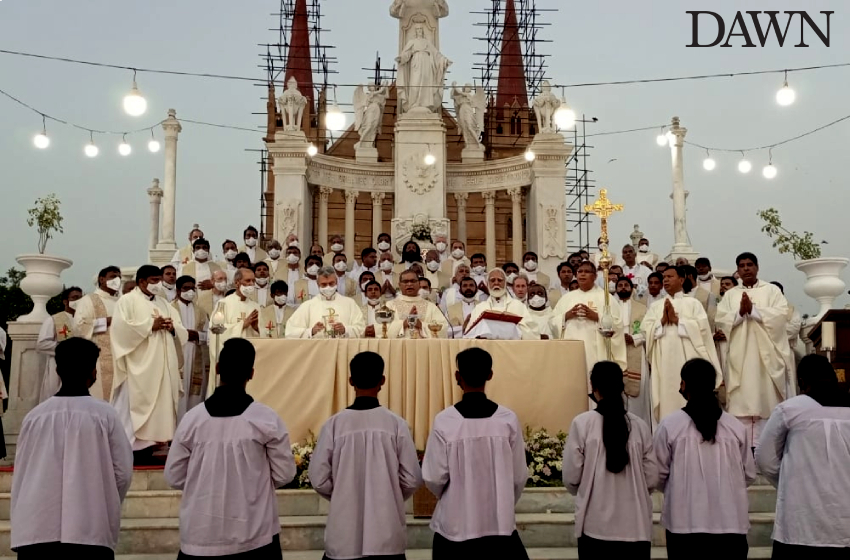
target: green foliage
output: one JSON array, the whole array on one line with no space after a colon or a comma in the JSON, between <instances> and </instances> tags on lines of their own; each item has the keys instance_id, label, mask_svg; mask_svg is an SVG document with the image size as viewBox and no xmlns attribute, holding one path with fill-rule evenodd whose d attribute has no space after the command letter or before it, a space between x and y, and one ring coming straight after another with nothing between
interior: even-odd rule
<instances>
[{"instance_id":1,"label":"green foliage","mask_svg":"<svg viewBox=\"0 0 850 560\"><path fill-rule=\"evenodd\" d=\"M795 259L802 260L816 259L821 256L820 244L813 241L813 233L804 230L803 235L787 230L783 225L778 211L773 208L757 211L757 216L765 222L761 229L766 235L774 240L773 245L781 254L790 253Z\"/></svg>"},{"instance_id":2,"label":"green foliage","mask_svg":"<svg viewBox=\"0 0 850 560\"><path fill-rule=\"evenodd\" d=\"M63 233L62 218L60 211L60 202L54 193L45 197L37 199L34 207L28 210L28 215L27 224L31 227L36 227L39 233L39 253L44 254L46 247L47 241L53 237L53 232Z\"/></svg>"},{"instance_id":3,"label":"green foliage","mask_svg":"<svg viewBox=\"0 0 850 560\"><path fill-rule=\"evenodd\" d=\"M32 301L20 288L20 284L24 277L25 273L14 268L10 268L7 272L5 276L0 277L0 325L4 328L8 323L17 319L18 317L31 311L33 306Z\"/></svg>"}]
</instances>

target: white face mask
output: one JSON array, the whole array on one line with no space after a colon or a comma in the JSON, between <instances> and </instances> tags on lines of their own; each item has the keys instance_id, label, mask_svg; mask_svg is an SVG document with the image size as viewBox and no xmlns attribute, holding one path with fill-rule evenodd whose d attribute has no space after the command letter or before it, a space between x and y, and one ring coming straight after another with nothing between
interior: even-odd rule
<instances>
[{"instance_id":1,"label":"white face mask","mask_svg":"<svg viewBox=\"0 0 850 560\"><path fill-rule=\"evenodd\" d=\"M707 282L711 280L714 274L710 272L706 274L698 276L698 280L702 282Z\"/></svg>"},{"instance_id":2,"label":"white face mask","mask_svg":"<svg viewBox=\"0 0 850 560\"><path fill-rule=\"evenodd\" d=\"M436 272L440 267L440 263L432 260L432 261L427 261L426 266L430 272Z\"/></svg>"},{"instance_id":3,"label":"white face mask","mask_svg":"<svg viewBox=\"0 0 850 560\"><path fill-rule=\"evenodd\" d=\"M274 299L275 303L280 306L284 306L287 301L287 297L288 296L284 295L282 296L275 296Z\"/></svg>"},{"instance_id":4,"label":"white face mask","mask_svg":"<svg viewBox=\"0 0 850 560\"><path fill-rule=\"evenodd\" d=\"M385 260L380 263L380 267L382 271L388 272L392 270L393 268L393 262L389 260Z\"/></svg>"},{"instance_id":5,"label":"white face mask","mask_svg":"<svg viewBox=\"0 0 850 560\"><path fill-rule=\"evenodd\" d=\"M268 283L269 282L269 278L265 278L257 277L255 279L256 284L261 287L265 287Z\"/></svg>"},{"instance_id":6,"label":"white face mask","mask_svg":"<svg viewBox=\"0 0 850 560\"><path fill-rule=\"evenodd\" d=\"M288 247L295 247L300 248L300 243L296 240L292 240L294 241L289 242Z\"/></svg>"},{"instance_id":7,"label":"white face mask","mask_svg":"<svg viewBox=\"0 0 850 560\"><path fill-rule=\"evenodd\" d=\"M506 278L507 283L512 285L517 276L517 274L512 272L513 273L508 274Z\"/></svg>"},{"instance_id":8,"label":"white face mask","mask_svg":"<svg viewBox=\"0 0 850 560\"><path fill-rule=\"evenodd\" d=\"M186 292L183 292L181 295L182 299L188 302L190 302L194 301L196 296L196 292L194 290L190 290Z\"/></svg>"},{"instance_id":9,"label":"white face mask","mask_svg":"<svg viewBox=\"0 0 850 560\"><path fill-rule=\"evenodd\" d=\"M649 252L649 246L648 244L644 244L639 246L639 251L643 253L645 253Z\"/></svg>"},{"instance_id":10,"label":"white face mask","mask_svg":"<svg viewBox=\"0 0 850 560\"><path fill-rule=\"evenodd\" d=\"M205 250L198 250L194 252L194 256L195 260L200 261L206 261L209 257L209 252Z\"/></svg>"},{"instance_id":11,"label":"white face mask","mask_svg":"<svg viewBox=\"0 0 850 560\"><path fill-rule=\"evenodd\" d=\"M366 286L367 286L369 282L368 281L363 283L360 286L361 292L365 293Z\"/></svg>"},{"instance_id":12,"label":"white face mask","mask_svg":"<svg viewBox=\"0 0 850 560\"><path fill-rule=\"evenodd\" d=\"M151 294L155 296L163 295L165 290L163 286L162 282L154 284L148 284L147 291Z\"/></svg>"},{"instance_id":13,"label":"white face mask","mask_svg":"<svg viewBox=\"0 0 850 560\"><path fill-rule=\"evenodd\" d=\"M547 303L544 297L536 295L529 299L529 305L533 308L541 308Z\"/></svg>"},{"instance_id":14,"label":"white face mask","mask_svg":"<svg viewBox=\"0 0 850 560\"><path fill-rule=\"evenodd\" d=\"M334 265L334 269L339 272L343 272L347 270L347 262L343 261L339 260L341 261L337 261Z\"/></svg>"},{"instance_id":15,"label":"white face mask","mask_svg":"<svg viewBox=\"0 0 850 560\"><path fill-rule=\"evenodd\" d=\"M380 302L380 298L367 298L367 301L369 305L375 306L379 304Z\"/></svg>"},{"instance_id":16,"label":"white face mask","mask_svg":"<svg viewBox=\"0 0 850 560\"><path fill-rule=\"evenodd\" d=\"M250 238L245 238L245 245L248 247L252 248L256 246L257 244L257 239L252 237L248 237Z\"/></svg>"},{"instance_id":17,"label":"white face mask","mask_svg":"<svg viewBox=\"0 0 850 560\"><path fill-rule=\"evenodd\" d=\"M441 252L441 253L445 251L448 245L444 242L437 242L435 245L437 251Z\"/></svg>"},{"instance_id":18,"label":"white face mask","mask_svg":"<svg viewBox=\"0 0 850 560\"><path fill-rule=\"evenodd\" d=\"M248 285L250 286L241 286L240 289L241 294L247 298L250 297L255 294L256 290L256 287L252 285Z\"/></svg>"},{"instance_id":19,"label":"white face mask","mask_svg":"<svg viewBox=\"0 0 850 560\"><path fill-rule=\"evenodd\" d=\"M344 250L344 246L343 245L339 243L335 243L330 246L331 251L338 253L342 252Z\"/></svg>"},{"instance_id":20,"label":"white face mask","mask_svg":"<svg viewBox=\"0 0 850 560\"><path fill-rule=\"evenodd\" d=\"M538 262L533 260L529 260L524 263L525 269L532 272L536 270L538 266Z\"/></svg>"},{"instance_id":21,"label":"white face mask","mask_svg":"<svg viewBox=\"0 0 850 560\"><path fill-rule=\"evenodd\" d=\"M319 289L322 296L327 299L331 299L337 292L337 286L326 286Z\"/></svg>"},{"instance_id":22,"label":"white face mask","mask_svg":"<svg viewBox=\"0 0 850 560\"><path fill-rule=\"evenodd\" d=\"M120 277L116 277L106 282L106 287L113 291L117 291L121 288L122 282Z\"/></svg>"},{"instance_id":23,"label":"white face mask","mask_svg":"<svg viewBox=\"0 0 850 560\"><path fill-rule=\"evenodd\" d=\"M229 261L233 260L237 254L238 253L234 250L230 249L225 252L225 259Z\"/></svg>"},{"instance_id":24,"label":"white face mask","mask_svg":"<svg viewBox=\"0 0 850 560\"><path fill-rule=\"evenodd\" d=\"M608 284L608 292L612 294L616 292L616 282L613 281L609 281Z\"/></svg>"},{"instance_id":25,"label":"white face mask","mask_svg":"<svg viewBox=\"0 0 850 560\"><path fill-rule=\"evenodd\" d=\"M268 252L269 257L274 260L278 260L281 255L281 251L278 249L270 249Z\"/></svg>"},{"instance_id":26,"label":"white face mask","mask_svg":"<svg viewBox=\"0 0 850 560\"><path fill-rule=\"evenodd\" d=\"M418 294L420 298L427 299L430 297L430 291L423 288L420 288Z\"/></svg>"},{"instance_id":27,"label":"white face mask","mask_svg":"<svg viewBox=\"0 0 850 560\"><path fill-rule=\"evenodd\" d=\"M78 301L80 300L77 300L73 301L69 301L68 305L70 309L75 310L77 309Z\"/></svg>"},{"instance_id":28,"label":"white face mask","mask_svg":"<svg viewBox=\"0 0 850 560\"><path fill-rule=\"evenodd\" d=\"M297 264L300 260L300 258L295 254L290 254L286 256L287 263L292 264Z\"/></svg>"},{"instance_id":29,"label":"white face mask","mask_svg":"<svg viewBox=\"0 0 850 560\"><path fill-rule=\"evenodd\" d=\"M464 250L459 248L452 250L452 257L457 260L461 259L464 255Z\"/></svg>"},{"instance_id":30,"label":"white face mask","mask_svg":"<svg viewBox=\"0 0 850 560\"><path fill-rule=\"evenodd\" d=\"M382 241L377 244L377 247L380 251L385 252L389 250L390 249L390 245L387 241Z\"/></svg>"},{"instance_id":31,"label":"white face mask","mask_svg":"<svg viewBox=\"0 0 850 560\"><path fill-rule=\"evenodd\" d=\"M309 266L306 270L307 274L311 276L315 276L319 270L319 266L314 264L314 265Z\"/></svg>"},{"instance_id":32,"label":"white face mask","mask_svg":"<svg viewBox=\"0 0 850 560\"><path fill-rule=\"evenodd\" d=\"M498 299L504 297L507 291L503 288L490 288L490 295Z\"/></svg>"},{"instance_id":33,"label":"white face mask","mask_svg":"<svg viewBox=\"0 0 850 560\"><path fill-rule=\"evenodd\" d=\"M486 267L484 266L474 266L476 267L472 267L472 272L477 275L483 275L486 271Z\"/></svg>"},{"instance_id":34,"label":"white face mask","mask_svg":"<svg viewBox=\"0 0 850 560\"><path fill-rule=\"evenodd\" d=\"M167 290L171 290L175 288L175 284L173 284L166 282L163 280L161 283L164 287Z\"/></svg>"},{"instance_id":35,"label":"white face mask","mask_svg":"<svg viewBox=\"0 0 850 560\"><path fill-rule=\"evenodd\" d=\"M225 292L227 287L227 282L225 281L218 281L220 282L215 282L214 285L215 289L220 292Z\"/></svg>"}]
</instances>

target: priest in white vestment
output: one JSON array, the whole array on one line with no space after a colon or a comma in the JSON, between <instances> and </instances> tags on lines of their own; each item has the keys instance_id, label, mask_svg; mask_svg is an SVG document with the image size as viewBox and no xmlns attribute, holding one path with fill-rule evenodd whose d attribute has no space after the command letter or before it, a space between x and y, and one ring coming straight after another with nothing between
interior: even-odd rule
<instances>
[{"instance_id":1,"label":"priest in white vestment","mask_svg":"<svg viewBox=\"0 0 850 560\"><path fill-rule=\"evenodd\" d=\"M387 303L387 307L393 310L395 314L393 322L388 326L388 338L411 338L415 336L419 338L446 338L449 326L448 322L437 306L423 298L419 294L419 277L413 270L404 270L399 277L401 295ZM409 319L413 314L417 317L412 328ZM439 325L439 330L435 333L430 329L431 325Z\"/></svg>"},{"instance_id":2,"label":"priest in white vestment","mask_svg":"<svg viewBox=\"0 0 850 560\"><path fill-rule=\"evenodd\" d=\"M236 285L234 293L220 301L219 305L215 309L211 317L211 324L221 324L225 329L223 333L217 336L213 336L210 346L210 364L216 364L219 351L222 345L231 338L256 338L260 337L259 316L261 309L258 303L252 299L256 289L254 273L249 269L239 269L234 277ZM207 390L207 397L213 394L217 384L211 378Z\"/></svg>"},{"instance_id":3,"label":"priest in white vestment","mask_svg":"<svg viewBox=\"0 0 850 560\"><path fill-rule=\"evenodd\" d=\"M255 276L255 280L256 290L253 299L263 308L272 304L272 300L270 292L270 270L268 264L264 261L255 264L253 268Z\"/></svg>"},{"instance_id":4,"label":"priest in white vestment","mask_svg":"<svg viewBox=\"0 0 850 560\"><path fill-rule=\"evenodd\" d=\"M281 243L275 239L271 239L267 245L267 250L268 256L264 261L269 267L271 282L278 280L287 280L286 275L286 260L281 258L284 255ZM280 271L280 275L278 277L278 271Z\"/></svg>"},{"instance_id":5,"label":"priest in white vestment","mask_svg":"<svg viewBox=\"0 0 850 560\"><path fill-rule=\"evenodd\" d=\"M261 262L268 258L267 252L258 246L258 240L259 234L257 229L249 225L243 233L244 240L244 244L240 251L247 254L250 260L251 265Z\"/></svg>"},{"instance_id":6,"label":"priest in white vestment","mask_svg":"<svg viewBox=\"0 0 850 560\"><path fill-rule=\"evenodd\" d=\"M203 401L206 394L210 368L209 364L208 335L209 319L207 313L195 303L197 295L196 284L190 276L181 276L177 281L177 299L171 304L180 314L182 324L187 330L188 342L178 349L183 355L181 399L178 408L178 424L186 412Z\"/></svg>"},{"instance_id":7,"label":"priest in white vestment","mask_svg":"<svg viewBox=\"0 0 850 560\"><path fill-rule=\"evenodd\" d=\"M525 253L523 257L522 272L527 278L529 284L536 284L543 285L548 291L550 284L550 279L548 275L540 271L539 270L538 255L535 253L530 251Z\"/></svg>"},{"instance_id":8,"label":"priest in white vestment","mask_svg":"<svg viewBox=\"0 0 850 560\"><path fill-rule=\"evenodd\" d=\"M165 297L168 302L172 302L176 297L176 291L177 269L171 265L166 265L161 268L162 280L161 282L164 289L163 297Z\"/></svg>"},{"instance_id":9,"label":"priest in white vestment","mask_svg":"<svg viewBox=\"0 0 850 560\"><path fill-rule=\"evenodd\" d=\"M213 278L213 274L221 269L217 264L211 261L210 246L209 242L205 239L201 238L194 241L193 246L194 251L192 260L178 267L178 276L190 276L196 281L196 290L203 291L213 290L214 285Z\"/></svg>"},{"instance_id":10,"label":"priest in white vestment","mask_svg":"<svg viewBox=\"0 0 850 560\"><path fill-rule=\"evenodd\" d=\"M177 422L177 412L180 393L180 376L176 340L181 346L188 342L188 334L177 311L164 298L160 269L150 265L143 265L136 273L137 288L118 301L110 335L115 363L115 378L112 401L134 450L138 451L172 439Z\"/></svg>"},{"instance_id":11,"label":"priest in white vestment","mask_svg":"<svg viewBox=\"0 0 850 560\"><path fill-rule=\"evenodd\" d=\"M572 265L567 262L563 262L558 265L557 269L558 285L551 287L548 292L548 298L549 304L553 309L561 297L570 291L569 287L575 276L575 271Z\"/></svg>"},{"instance_id":12,"label":"priest in white vestment","mask_svg":"<svg viewBox=\"0 0 850 560\"><path fill-rule=\"evenodd\" d=\"M236 271L236 267L234 262L235 258L238 254L236 242L228 239L223 242L222 246L223 256L223 260L217 263L222 270L226 272L228 286L233 285L233 278Z\"/></svg>"},{"instance_id":13,"label":"priest in white vestment","mask_svg":"<svg viewBox=\"0 0 850 560\"><path fill-rule=\"evenodd\" d=\"M631 280L634 287L634 292L636 297L641 298L647 290L647 281L649 276L653 271L638 262L636 252L633 246L626 244L622 250L622 275L627 277Z\"/></svg>"},{"instance_id":14,"label":"priest in white vestment","mask_svg":"<svg viewBox=\"0 0 850 560\"><path fill-rule=\"evenodd\" d=\"M528 324L528 314L527 307L507 293L507 276L501 268L490 270L486 277L489 291L489 297L477 305L468 317L464 332L465 337L470 335L470 330L482 314L488 311L504 312L516 315L522 318L517 325L519 332L519 337L524 340L534 340L536 336Z\"/></svg>"},{"instance_id":15,"label":"priest in white vestment","mask_svg":"<svg viewBox=\"0 0 850 560\"><path fill-rule=\"evenodd\" d=\"M337 277L336 272L332 267L324 266L317 272L317 279L319 294L299 306L288 322L285 337L289 339L299 339L324 338L328 336L328 331L332 331L332 337L357 338L362 337L365 329L365 322L360 308L353 299L340 295L337 290Z\"/></svg>"},{"instance_id":16,"label":"priest in white vestment","mask_svg":"<svg viewBox=\"0 0 850 560\"><path fill-rule=\"evenodd\" d=\"M213 272L211 280L214 287L210 290L201 290L196 298L196 302L198 306L211 316L218 304L225 296L228 289L228 279L225 271L220 269Z\"/></svg>"},{"instance_id":17,"label":"priest in white vestment","mask_svg":"<svg viewBox=\"0 0 850 560\"><path fill-rule=\"evenodd\" d=\"M310 255L304 260L305 276L295 281L295 284L289 284L290 292L295 292L289 294L291 302L297 307L319 294L318 277L318 273L322 265L322 259L314 255Z\"/></svg>"},{"instance_id":18,"label":"priest in white vestment","mask_svg":"<svg viewBox=\"0 0 850 560\"><path fill-rule=\"evenodd\" d=\"M647 360L645 338L641 330L647 311L646 305L635 299L635 288L630 278L622 276L617 282L617 294L621 308L621 316L623 331L627 352L627 382L632 383L636 375L640 375L639 388L639 394L635 396L627 395L626 407L628 411L644 420L648 425L652 426L651 388L650 371Z\"/></svg>"},{"instance_id":19,"label":"priest in white vestment","mask_svg":"<svg viewBox=\"0 0 850 560\"><path fill-rule=\"evenodd\" d=\"M282 280L286 282L288 287L288 300L290 304L296 305L295 294L295 287L297 282L302 279L301 264L301 250L297 247L293 246L286 248L286 252L285 263L280 265L274 275L275 280Z\"/></svg>"},{"instance_id":20,"label":"priest in white vestment","mask_svg":"<svg viewBox=\"0 0 850 560\"><path fill-rule=\"evenodd\" d=\"M555 334L551 326L552 313L552 309L549 305L546 288L541 284L534 284L528 288L528 314L527 321L531 330L538 339L544 340L555 339Z\"/></svg>"},{"instance_id":21,"label":"priest in white vestment","mask_svg":"<svg viewBox=\"0 0 850 560\"><path fill-rule=\"evenodd\" d=\"M284 338L285 334L286 324L296 309L288 303L288 288L287 283L281 280L277 280L271 286L271 298L272 304L262 309L260 313L259 320L260 333L262 338Z\"/></svg>"},{"instance_id":22,"label":"priest in white vestment","mask_svg":"<svg viewBox=\"0 0 850 560\"><path fill-rule=\"evenodd\" d=\"M648 263L650 268L654 269L661 260L658 255L651 251L648 239L647 238L643 238L639 241L637 255L637 262L642 263Z\"/></svg>"},{"instance_id":23,"label":"priest in white vestment","mask_svg":"<svg viewBox=\"0 0 850 560\"><path fill-rule=\"evenodd\" d=\"M204 232L196 227L195 226L190 232L188 236L189 242L186 246L182 247L176 251L171 260L171 264L178 270L193 260L194 242L198 239L204 238Z\"/></svg>"},{"instance_id":24,"label":"priest in white vestment","mask_svg":"<svg viewBox=\"0 0 850 560\"><path fill-rule=\"evenodd\" d=\"M38 402L43 402L55 394L61 386L61 382L56 372L56 363L54 358L56 346L62 341L75 336L73 318L79 300L83 297L82 290L77 287L69 287L62 293L62 302L66 309L47 318L43 323L35 347L37 353L45 357L45 365L39 391Z\"/></svg>"},{"instance_id":25,"label":"priest in white vestment","mask_svg":"<svg viewBox=\"0 0 850 560\"><path fill-rule=\"evenodd\" d=\"M664 288L668 295L663 301L655 302L646 314L641 330L646 339L647 355L651 368L653 420L658 422L671 413L683 408L687 402L679 392L682 368L689 359L700 358L712 363L716 372L716 389L722 384L722 370L717 356L713 333L709 325L707 316L701 304L694 298L686 297L683 292L684 272L680 267L671 267L664 271Z\"/></svg>"},{"instance_id":26,"label":"priest in white vestment","mask_svg":"<svg viewBox=\"0 0 850 560\"><path fill-rule=\"evenodd\" d=\"M745 423L752 447L757 447L759 433L774 407L786 398L787 375L793 370L794 362L787 336L788 304L778 287L758 279L758 259L751 253L743 253L736 258L737 270L742 284L725 292L717 310L716 321L717 329L723 332L728 340L727 365L727 411Z\"/></svg>"},{"instance_id":27,"label":"priest in white vestment","mask_svg":"<svg viewBox=\"0 0 850 560\"><path fill-rule=\"evenodd\" d=\"M468 276L464 276L460 282L460 291L458 300L447 308L445 312L450 324L450 338L461 338L472 312L480 301L478 296L479 292L476 284L474 280ZM459 265L459 270L467 265Z\"/></svg>"},{"instance_id":28,"label":"priest in white vestment","mask_svg":"<svg viewBox=\"0 0 850 560\"><path fill-rule=\"evenodd\" d=\"M98 361L98 376L90 391L92 396L109 402L111 397L113 382L113 359L109 333L111 326L114 309L119 297L119 291L122 285L120 268L110 265L99 272L95 291L85 296L78 301L73 323L73 328L75 335L91 340L97 344L101 351Z\"/></svg>"}]
</instances>

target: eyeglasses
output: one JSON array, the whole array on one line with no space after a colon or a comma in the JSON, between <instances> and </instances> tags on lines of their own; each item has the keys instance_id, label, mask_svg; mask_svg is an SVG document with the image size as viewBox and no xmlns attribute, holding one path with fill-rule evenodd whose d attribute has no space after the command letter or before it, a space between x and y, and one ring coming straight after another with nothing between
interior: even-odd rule
<instances>
[{"instance_id":1,"label":"eyeglasses","mask_svg":"<svg viewBox=\"0 0 850 560\"><path fill-rule=\"evenodd\" d=\"M419 280L417 279L414 279L410 280L400 280L401 285L402 284L406 284L419 283Z\"/></svg>"}]
</instances>

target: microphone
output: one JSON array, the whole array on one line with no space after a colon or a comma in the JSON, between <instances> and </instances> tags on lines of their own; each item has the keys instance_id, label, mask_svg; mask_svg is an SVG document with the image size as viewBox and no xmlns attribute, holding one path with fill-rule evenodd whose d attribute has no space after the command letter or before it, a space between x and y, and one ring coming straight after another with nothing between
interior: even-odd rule
<instances>
[{"instance_id":1,"label":"microphone","mask_svg":"<svg viewBox=\"0 0 850 560\"><path fill-rule=\"evenodd\" d=\"M438 304L437 308L441 313L443 315L447 322L449 335L453 339L455 338L454 331L454 329L446 313L445 312L444 313L442 309Z\"/></svg>"}]
</instances>

